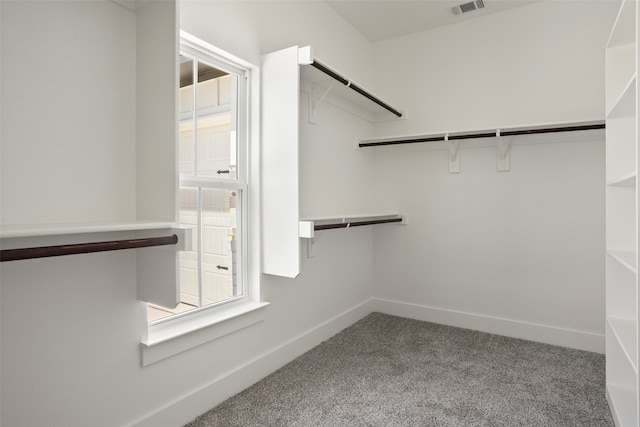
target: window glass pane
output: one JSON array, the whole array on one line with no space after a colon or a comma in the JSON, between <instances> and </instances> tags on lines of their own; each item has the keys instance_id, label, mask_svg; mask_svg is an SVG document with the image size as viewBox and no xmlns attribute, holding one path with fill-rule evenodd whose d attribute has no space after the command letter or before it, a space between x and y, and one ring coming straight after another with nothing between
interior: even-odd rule
<instances>
[{"instance_id":1,"label":"window glass pane","mask_svg":"<svg viewBox=\"0 0 640 427\"><path fill-rule=\"evenodd\" d=\"M217 189L202 189L202 231L202 294L203 306L240 295L240 291L237 285L237 274L235 267L238 261L239 254L237 226L238 222L238 214L237 203L239 190Z\"/></svg>"},{"instance_id":2,"label":"window glass pane","mask_svg":"<svg viewBox=\"0 0 640 427\"><path fill-rule=\"evenodd\" d=\"M237 80L237 76L225 72L205 64L199 62L198 67L199 82L197 86L197 109L198 113L197 126L197 175L209 177L236 178L236 167L235 163L237 147L236 132Z\"/></svg>"},{"instance_id":3,"label":"window glass pane","mask_svg":"<svg viewBox=\"0 0 640 427\"><path fill-rule=\"evenodd\" d=\"M226 113L225 114L212 116L198 119L198 130L197 147L198 153L197 164L198 176L228 177L235 178L232 174L230 162L231 156L231 147L230 140L232 132L231 131L230 114Z\"/></svg>"},{"instance_id":4,"label":"window glass pane","mask_svg":"<svg viewBox=\"0 0 640 427\"><path fill-rule=\"evenodd\" d=\"M180 58L180 77L179 100L179 174L195 175L195 145L194 118L193 113L195 92L194 94L193 78L194 60L181 55Z\"/></svg>"},{"instance_id":5,"label":"window glass pane","mask_svg":"<svg viewBox=\"0 0 640 427\"><path fill-rule=\"evenodd\" d=\"M236 179L237 175L236 166L237 144L236 138L237 76L181 55L180 60L180 78L179 101L180 122L179 131L179 164L180 174L185 175L209 177L218 177ZM197 63L198 85L193 85L195 63ZM194 117L194 108L197 113Z\"/></svg>"},{"instance_id":6,"label":"window glass pane","mask_svg":"<svg viewBox=\"0 0 640 427\"><path fill-rule=\"evenodd\" d=\"M240 210L237 202L240 198L241 190L188 187L180 187L180 200L179 221L181 226L192 228L193 250L180 252L180 305L173 311L156 306L151 320L155 320L226 300L233 297L242 296L242 287L238 285L238 272L236 268L239 264L240 250L239 246L238 225Z\"/></svg>"},{"instance_id":7,"label":"window glass pane","mask_svg":"<svg viewBox=\"0 0 640 427\"><path fill-rule=\"evenodd\" d=\"M181 304L188 305L194 308L200 306L200 292L198 262L198 251L199 243L197 229L198 223L199 191L197 188L180 188L180 198L179 221L180 225L184 227L188 227L192 229L193 250L189 251L183 251L179 253L180 261L180 297Z\"/></svg>"}]
</instances>

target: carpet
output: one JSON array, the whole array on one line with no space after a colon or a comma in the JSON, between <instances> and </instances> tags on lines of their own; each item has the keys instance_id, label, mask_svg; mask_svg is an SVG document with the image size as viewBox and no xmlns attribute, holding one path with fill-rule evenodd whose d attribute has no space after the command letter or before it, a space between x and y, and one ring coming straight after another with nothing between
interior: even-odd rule
<instances>
[{"instance_id":1,"label":"carpet","mask_svg":"<svg viewBox=\"0 0 640 427\"><path fill-rule=\"evenodd\" d=\"M591 426L614 426L605 397L605 360L604 355L376 313L373 313L299 357L279 370L197 418L185 427L278 426Z\"/></svg>"}]
</instances>

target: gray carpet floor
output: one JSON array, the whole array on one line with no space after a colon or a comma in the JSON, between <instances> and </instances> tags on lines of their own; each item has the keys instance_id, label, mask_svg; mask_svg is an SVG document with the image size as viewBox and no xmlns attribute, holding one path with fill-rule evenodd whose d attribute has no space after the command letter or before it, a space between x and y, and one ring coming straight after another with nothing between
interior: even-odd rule
<instances>
[{"instance_id":1,"label":"gray carpet floor","mask_svg":"<svg viewBox=\"0 0 640 427\"><path fill-rule=\"evenodd\" d=\"M605 397L605 360L603 355L381 314L373 313L252 386L189 423L188 427L221 426L482 426L614 426Z\"/></svg>"}]
</instances>

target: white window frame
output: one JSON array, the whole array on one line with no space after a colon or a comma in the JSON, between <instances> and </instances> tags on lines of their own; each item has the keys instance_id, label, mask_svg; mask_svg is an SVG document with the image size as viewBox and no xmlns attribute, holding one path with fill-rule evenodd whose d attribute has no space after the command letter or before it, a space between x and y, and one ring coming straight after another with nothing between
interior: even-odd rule
<instances>
[{"instance_id":1,"label":"white window frame","mask_svg":"<svg viewBox=\"0 0 640 427\"><path fill-rule=\"evenodd\" d=\"M232 119L235 123L235 149L231 152L236 161L230 167L235 167L235 177L224 177L200 176L198 169L198 114L196 114L198 101L198 91L194 90L192 117L194 128L193 148L196 158L194 164L194 174L189 176L179 176L180 182L180 187L188 187L198 189L200 206L202 202L201 190L208 189L237 190L240 195L237 200L240 215L237 219L238 223L236 239L238 243L237 259L236 282L240 290L239 295L204 306L200 306L187 312L176 314L153 321L152 325L167 322L179 317L192 315L194 311L207 310L215 306L250 300L250 290L246 284L247 271L246 264L248 243L246 230L248 219L247 208L248 204L248 180L249 176L247 159L249 126L248 122L249 114L248 88L250 83L248 79L249 70L222 56L194 44L181 40L180 54L193 59L194 63L193 72L193 80L197 81L197 64L201 62L237 77L237 81L234 85L236 91L230 109ZM198 207L198 224L195 241L201 246L198 251L198 266L199 298L202 303L202 249L203 241L201 221L202 209Z\"/></svg>"},{"instance_id":2,"label":"white window frame","mask_svg":"<svg viewBox=\"0 0 640 427\"><path fill-rule=\"evenodd\" d=\"M241 205L242 225L238 227L241 264L238 281L242 281L243 295L148 323L147 335L142 338L142 366L148 365L207 342L257 323L263 320L268 303L260 301L260 297L259 184L259 68L185 32L180 32L180 51L191 57L201 59L206 63L226 70L241 71L247 84L239 82L237 86L247 88L238 92L238 115L237 130L240 140L244 139L246 143L237 146L237 179L217 178L198 179L197 183L208 182L212 188L232 188L241 190L242 198L238 201ZM195 184L193 180L185 178L181 184ZM179 147L176 141L176 154ZM176 104L176 121L178 115Z\"/></svg>"}]
</instances>

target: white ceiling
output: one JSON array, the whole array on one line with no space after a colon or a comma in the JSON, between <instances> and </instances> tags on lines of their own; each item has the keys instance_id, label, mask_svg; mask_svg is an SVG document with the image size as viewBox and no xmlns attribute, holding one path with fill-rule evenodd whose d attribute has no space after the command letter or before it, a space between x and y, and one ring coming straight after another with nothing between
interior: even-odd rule
<instances>
[{"instance_id":1,"label":"white ceiling","mask_svg":"<svg viewBox=\"0 0 640 427\"><path fill-rule=\"evenodd\" d=\"M484 0L485 8L458 15L454 15L451 11L451 7L472 1L470 0L328 0L327 3L350 24L366 37L369 41L374 42L422 31L467 20L517 7L523 6L541 0Z\"/></svg>"}]
</instances>

